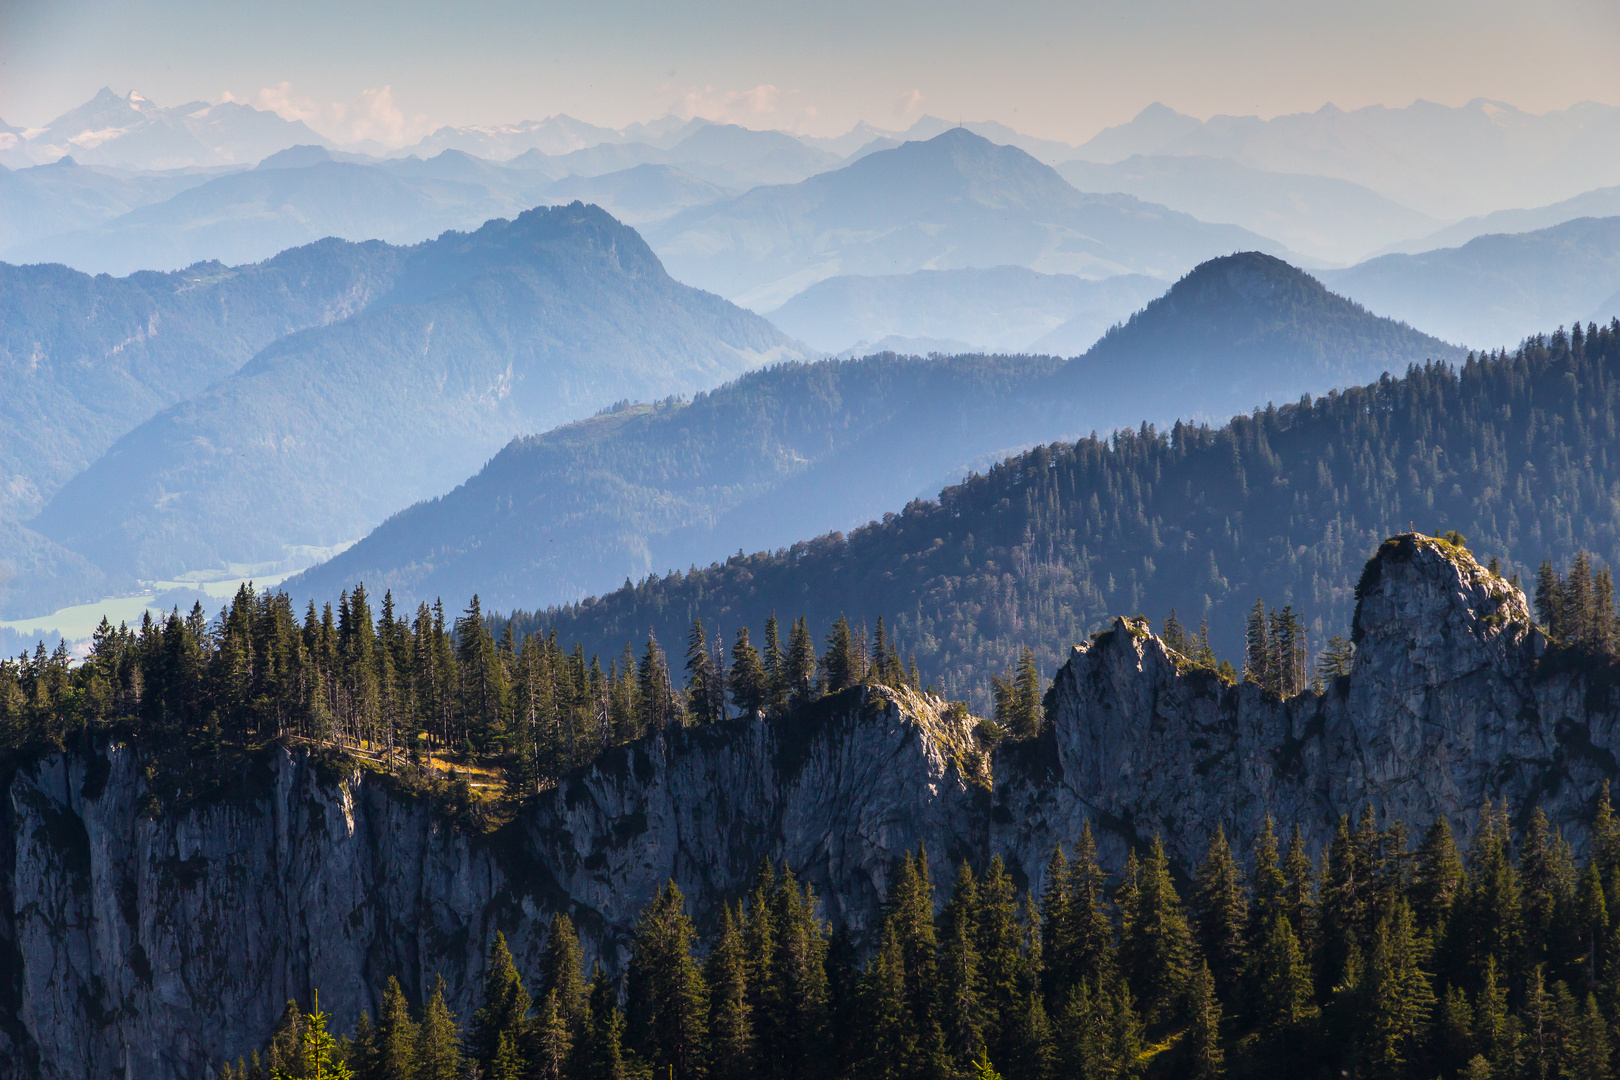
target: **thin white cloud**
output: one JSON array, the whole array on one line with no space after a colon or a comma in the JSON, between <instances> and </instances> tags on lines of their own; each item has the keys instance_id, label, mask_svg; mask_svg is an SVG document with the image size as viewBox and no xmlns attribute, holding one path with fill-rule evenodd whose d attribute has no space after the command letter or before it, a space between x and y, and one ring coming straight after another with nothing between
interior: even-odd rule
<instances>
[{"instance_id":1,"label":"thin white cloud","mask_svg":"<svg viewBox=\"0 0 1620 1080\"><path fill-rule=\"evenodd\" d=\"M744 126L773 128L792 131L800 130L818 115L816 108L803 102L798 90L783 91L773 84L760 84L745 90L723 89L711 85L679 87L665 86L664 91L670 112L687 119L699 118L718 123L734 123Z\"/></svg>"},{"instance_id":2,"label":"thin white cloud","mask_svg":"<svg viewBox=\"0 0 1620 1080\"><path fill-rule=\"evenodd\" d=\"M363 90L358 98L347 102L322 102L294 94L289 82L284 82L260 90L257 96L258 107L277 113L285 119L302 121L317 132L338 143L352 143L369 140L396 147L415 142L432 130L433 125L425 115L407 116L396 101L390 85Z\"/></svg>"}]
</instances>

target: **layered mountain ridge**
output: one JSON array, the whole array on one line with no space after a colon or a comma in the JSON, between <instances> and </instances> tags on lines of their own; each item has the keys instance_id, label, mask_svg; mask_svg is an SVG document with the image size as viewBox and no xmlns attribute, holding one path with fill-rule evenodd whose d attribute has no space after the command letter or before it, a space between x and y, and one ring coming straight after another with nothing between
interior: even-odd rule
<instances>
[{"instance_id":1,"label":"layered mountain ridge","mask_svg":"<svg viewBox=\"0 0 1620 1080\"><path fill-rule=\"evenodd\" d=\"M148 579L225 563L276 560L288 545L340 543L362 534L398 507L455 483L515 435L556 425L625 398L690 394L766 362L803 356L803 351L759 317L670 279L641 237L597 208L575 203L490 222L473 234L451 233L403 252L387 292L342 320L280 338L227 378L141 423L56 493L33 524L41 533L111 570Z\"/></svg>"}]
</instances>

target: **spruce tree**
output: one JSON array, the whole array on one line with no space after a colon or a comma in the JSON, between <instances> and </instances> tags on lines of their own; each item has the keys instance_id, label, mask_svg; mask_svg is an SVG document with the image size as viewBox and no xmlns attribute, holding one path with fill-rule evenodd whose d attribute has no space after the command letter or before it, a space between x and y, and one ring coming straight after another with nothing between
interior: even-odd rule
<instances>
[{"instance_id":1,"label":"spruce tree","mask_svg":"<svg viewBox=\"0 0 1620 1080\"><path fill-rule=\"evenodd\" d=\"M709 994L708 1036L709 1040L709 1073L718 1080L743 1080L753 1075L752 1055L752 1038L748 994L746 958L742 933L729 905L723 905L719 930L705 964L704 975Z\"/></svg>"},{"instance_id":2,"label":"spruce tree","mask_svg":"<svg viewBox=\"0 0 1620 1080\"><path fill-rule=\"evenodd\" d=\"M793 703L802 703L813 699L817 693L817 659L813 642L804 616L800 616L793 624L786 659L786 689Z\"/></svg>"},{"instance_id":3,"label":"spruce tree","mask_svg":"<svg viewBox=\"0 0 1620 1080\"><path fill-rule=\"evenodd\" d=\"M985 1032L985 1040L994 1059L1010 1062L1013 1056L1014 1026L1017 1022L1022 991L1027 981L1021 946L1023 934L1018 924L1016 890L999 854L994 856L978 892L976 942L982 976L982 997L989 1022Z\"/></svg>"},{"instance_id":4,"label":"spruce tree","mask_svg":"<svg viewBox=\"0 0 1620 1080\"><path fill-rule=\"evenodd\" d=\"M375 1051L369 1074L370 1080L414 1080L416 1073L416 1050L418 1038L418 1027L411 1017L407 1000L396 977L390 976L379 1008L375 1040Z\"/></svg>"},{"instance_id":5,"label":"spruce tree","mask_svg":"<svg viewBox=\"0 0 1620 1080\"><path fill-rule=\"evenodd\" d=\"M1013 686L1013 701L1012 732L1016 738L1032 738L1039 733L1043 720L1041 680L1032 649L1026 645L1021 651Z\"/></svg>"},{"instance_id":6,"label":"spruce tree","mask_svg":"<svg viewBox=\"0 0 1620 1080\"><path fill-rule=\"evenodd\" d=\"M732 650L732 663L730 677L730 691L732 703L744 717L751 717L768 704L769 690L767 674L759 655L750 642L748 630L745 626L739 629Z\"/></svg>"},{"instance_id":7,"label":"spruce tree","mask_svg":"<svg viewBox=\"0 0 1620 1080\"><path fill-rule=\"evenodd\" d=\"M1196 1080L1214 1080L1224 1074L1224 1055L1221 1043L1220 1031L1222 1010L1216 991L1216 984L1208 965L1204 964L1193 974L1190 985L1188 1044L1189 1075Z\"/></svg>"},{"instance_id":8,"label":"spruce tree","mask_svg":"<svg viewBox=\"0 0 1620 1080\"><path fill-rule=\"evenodd\" d=\"M767 699L768 708L774 712L785 709L792 691L786 654L781 646L776 615L773 611L767 618L762 658L768 690Z\"/></svg>"},{"instance_id":9,"label":"spruce tree","mask_svg":"<svg viewBox=\"0 0 1620 1080\"><path fill-rule=\"evenodd\" d=\"M692 722L701 726L718 720L719 704L711 698L713 668L706 635L700 618L695 618L690 629L685 663L687 690L687 712Z\"/></svg>"},{"instance_id":10,"label":"spruce tree","mask_svg":"<svg viewBox=\"0 0 1620 1080\"><path fill-rule=\"evenodd\" d=\"M1217 825L1203 860L1198 868L1193 891L1192 907L1198 943L1215 979L1216 992L1224 996L1236 985L1243 962L1245 937L1248 927L1248 904L1241 868L1233 857L1222 825Z\"/></svg>"},{"instance_id":11,"label":"spruce tree","mask_svg":"<svg viewBox=\"0 0 1620 1080\"><path fill-rule=\"evenodd\" d=\"M1372 1014L1368 1056L1373 1068L1386 1075L1397 1075L1420 1048L1435 1002L1428 975L1420 968L1421 950L1410 907L1402 900L1378 924L1370 966L1369 1000Z\"/></svg>"},{"instance_id":12,"label":"spruce tree","mask_svg":"<svg viewBox=\"0 0 1620 1080\"><path fill-rule=\"evenodd\" d=\"M1274 654L1265 604L1258 598L1248 618L1245 642L1245 653L1244 680L1274 691L1278 687L1270 665Z\"/></svg>"},{"instance_id":13,"label":"spruce tree","mask_svg":"<svg viewBox=\"0 0 1620 1080\"><path fill-rule=\"evenodd\" d=\"M828 693L837 693L854 685L857 681L857 666L852 636L848 621L842 613L835 622L826 639L827 650L822 659L825 685Z\"/></svg>"},{"instance_id":14,"label":"spruce tree","mask_svg":"<svg viewBox=\"0 0 1620 1080\"><path fill-rule=\"evenodd\" d=\"M582 978L580 945L577 932L567 914L560 912L554 915L549 925L542 962L543 966L539 991L543 994L548 992L556 994L558 1014L565 1024L574 1029L582 1018L585 1000L586 988Z\"/></svg>"},{"instance_id":15,"label":"spruce tree","mask_svg":"<svg viewBox=\"0 0 1620 1080\"><path fill-rule=\"evenodd\" d=\"M463 1080L463 1062L461 1050L461 1032L455 1016L448 1008L445 997L445 984L441 975L435 978L434 990L425 1007L416 1045L416 1080Z\"/></svg>"},{"instance_id":16,"label":"spruce tree","mask_svg":"<svg viewBox=\"0 0 1620 1080\"><path fill-rule=\"evenodd\" d=\"M595 968L589 989L584 1040L576 1056L578 1080L632 1080L632 1071L623 1042L626 1023L623 1012L619 1008L617 989L599 963Z\"/></svg>"},{"instance_id":17,"label":"spruce tree","mask_svg":"<svg viewBox=\"0 0 1620 1080\"><path fill-rule=\"evenodd\" d=\"M964 861L959 867L952 894L941 914L940 1000L941 1022L947 1055L955 1063L967 1061L984 1044L985 1008L978 944L978 887L970 866Z\"/></svg>"},{"instance_id":18,"label":"spruce tree","mask_svg":"<svg viewBox=\"0 0 1620 1080\"><path fill-rule=\"evenodd\" d=\"M637 921L628 973L629 995L628 1033L631 1047L658 1072L669 1072L678 1080L694 1080L705 1075L707 994L702 975L692 956L693 926L684 909L685 901L672 879L662 887Z\"/></svg>"},{"instance_id":19,"label":"spruce tree","mask_svg":"<svg viewBox=\"0 0 1620 1080\"><path fill-rule=\"evenodd\" d=\"M1311 1011L1314 992L1309 965L1286 915L1278 914L1269 924L1255 954L1255 1016L1264 1024L1286 1029L1302 1022Z\"/></svg>"},{"instance_id":20,"label":"spruce tree","mask_svg":"<svg viewBox=\"0 0 1620 1080\"><path fill-rule=\"evenodd\" d=\"M497 932L489 950L484 977L483 1003L474 1015L471 1036L471 1048L476 1060L487 1075L494 1075L499 1061L505 1061L501 1068L526 1069L523 1050L528 1030L528 1017L531 1000L524 988L503 934Z\"/></svg>"},{"instance_id":21,"label":"spruce tree","mask_svg":"<svg viewBox=\"0 0 1620 1080\"><path fill-rule=\"evenodd\" d=\"M1140 865L1120 945L1121 959L1144 1015L1153 1019L1180 1015L1192 970L1193 941L1181 903L1171 877L1168 858L1161 838L1156 836L1147 858Z\"/></svg>"}]
</instances>

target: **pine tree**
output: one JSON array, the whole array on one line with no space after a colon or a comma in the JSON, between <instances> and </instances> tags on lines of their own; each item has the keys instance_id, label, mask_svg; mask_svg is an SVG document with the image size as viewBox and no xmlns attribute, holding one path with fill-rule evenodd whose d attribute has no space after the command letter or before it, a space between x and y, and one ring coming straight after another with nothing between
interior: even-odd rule
<instances>
[{"instance_id":1,"label":"pine tree","mask_svg":"<svg viewBox=\"0 0 1620 1080\"><path fill-rule=\"evenodd\" d=\"M952 895L941 914L940 1000L942 1029L947 1053L952 1061L963 1062L985 1044L985 1005L977 936L978 908L978 886L970 867L964 861L959 867Z\"/></svg>"},{"instance_id":2,"label":"pine tree","mask_svg":"<svg viewBox=\"0 0 1620 1080\"><path fill-rule=\"evenodd\" d=\"M408 1004L397 978L390 976L378 1013L375 1041L375 1053L367 1080L412 1080L416 1074L416 1051L418 1036L418 1027L411 1017Z\"/></svg>"},{"instance_id":3,"label":"pine tree","mask_svg":"<svg viewBox=\"0 0 1620 1080\"><path fill-rule=\"evenodd\" d=\"M527 1067L521 1051L527 1035L530 998L524 988L503 934L497 932L490 948L484 976L483 1004L474 1015L471 1037L471 1048L476 1060L487 1075L494 1075L498 1064L521 1071Z\"/></svg>"},{"instance_id":4,"label":"pine tree","mask_svg":"<svg viewBox=\"0 0 1620 1080\"><path fill-rule=\"evenodd\" d=\"M582 1019L585 1001L586 988L582 979L581 951L577 932L567 914L560 912L553 916L548 928L539 993L555 993L558 1017L573 1032Z\"/></svg>"},{"instance_id":5,"label":"pine tree","mask_svg":"<svg viewBox=\"0 0 1620 1080\"><path fill-rule=\"evenodd\" d=\"M732 663L730 679L730 690L732 703L744 717L751 717L767 705L769 694L768 677L759 655L750 642L748 630L746 626L739 628L732 651Z\"/></svg>"},{"instance_id":6,"label":"pine tree","mask_svg":"<svg viewBox=\"0 0 1620 1080\"><path fill-rule=\"evenodd\" d=\"M1120 943L1121 960L1144 1014L1152 1019L1179 1015L1192 971L1192 937L1170 874L1169 862L1161 838L1156 836L1147 859L1141 863L1132 897L1121 902L1122 908L1129 904Z\"/></svg>"},{"instance_id":7,"label":"pine tree","mask_svg":"<svg viewBox=\"0 0 1620 1080\"><path fill-rule=\"evenodd\" d=\"M827 650L822 659L826 689L828 693L837 693L854 685L857 681L857 667L850 627L844 615L839 615L826 639Z\"/></svg>"},{"instance_id":8,"label":"pine tree","mask_svg":"<svg viewBox=\"0 0 1620 1080\"><path fill-rule=\"evenodd\" d=\"M629 969L629 1041L638 1054L653 1065L656 1072L670 1071L677 1080L692 1080L705 1074L707 994L701 973L691 954L694 927L684 910L684 899L672 879L665 884L637 921Z\"/></svg>"},{"instance_id":9,"label":"pine tree","mask_svg":"<svg viewBox=\"0 0 1620 1080\"><path fill-rule=\"evenodd\" d=\"M1204 858L1198 869L1193 892L1192 907L1198 943L1215 979L1216 992L1224 996L1236 985L1242 967L1246 932L1248 927L1248 905L1241 869L1232 855L1222 826L1217 825Z\"/></svg>"},{"instance_id":10,"label":"pine tree","mask_svg":"<svg viewBox=\"0 0 1620 1080\"><path fill-rule=\"evenodd\" d=\"M462 1080L463 1064L461 1050L461 1032L455 1016L448 1008L445 998L445 984L442 976L436 978L434 991L425 1008L416 1046L416 1080Z\"/></svg>"},{"instance_id":11,"label":"pine tree","mask_svg":"<svg viewBox=\"0 0 1620 1080\"><path fill-rule=\"evenodd\" d=\"M740 1080L752 1076L752 1036L748 994L746 958L742 933L729 905L722 907L720 928L705 965L704 975L709 991L709 1073L718 1080Z\"/></svg>"},{"instance_id":12,"label":"pine tree","mask_svg":"<svg viewBox=\"0 0 1620 1080\"><path fill-rule=\"evenodd\" d=\"M1371 958L1369 996L1372 1013L1368 1057L1374 1068L1386 1075L1396 1075L1421 1045L1434 1003L1428 975L1420 969L1420 948L1410 907L1402 900L1380 921Z\"/></svg>"},{"instance_id":13,"label":"pine tree","mask_svg":"<svg viewBox=\"0 0 1620 1080\"><path fill-rule=\"evenodd\" d=\"M1212 1080L1224 1074L1224 1055L1220 1040L1221 1006L1217 996L1215 981L1207 965L1201 965L1190 981L1190 989L1188 1045L1189 1075L1197 1080Z\"/></svg>"},{"instance_id":14,"label":"pine tree","mask_svg":"<svg viewBox=\"0 0 1620 1080\"><path fill-rule=\"evenodd\" d=\"M817 693L817 659L813 643L805 618L801 616L793 623L785 666L787 691L792 702L799 703L811 700Z\"/></svg>"},{"instance_id":15,"label":"pine tree","mask_svg":"<svg viewBox=\"0 0 1620 1080\"><path fill-rule=\"evenodd\" d=\"M693 622L689 635L685 664L687 687L687 712L692 722L701 726L718 720L719 704L711 698L713 669L706 636L701 619L697 618Z\"/></svg>"}]
</instances>

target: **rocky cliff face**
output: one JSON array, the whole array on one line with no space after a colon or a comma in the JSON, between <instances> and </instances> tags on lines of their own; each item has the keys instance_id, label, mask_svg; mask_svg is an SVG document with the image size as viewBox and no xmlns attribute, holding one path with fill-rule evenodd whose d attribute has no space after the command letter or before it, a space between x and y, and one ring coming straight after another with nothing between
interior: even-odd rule
<instances>
[{"instance_id":1,"label":"rocky cliff face","mask_svg":"<svg viewBox=\"0 0 1620 1080\"><path fill-rule=\"evenodd\" d=\"M1190 670L1140 623L1125 619L1076 650L1055 681L1053 723L1042 737L987 758L975 747L969 719L952 719L938 700L879 688L833 696L785 722L742 721L703 731L674 732L608 754L493 836L466 836L377 776L325 773L307 759L278 752L232 798L179 810L152 806L137 755L123 746L51 756L11 776L0 814L0 1076L191 1078L262 1043L286 999L321 988L323 1005L346 1031L393 974L414 998L441 973L463 1018L473 1011L484 946L499 928L527 971L537 968L543 923L558 909L570 911L595 956L622 961L635 914L666 877L678 881L702 926L747 887L760 860L784 861L817 888L829 918L870 929L897 856L926 843L942 889L956 860L1001 851L1035 888L1054 843L1070 843L1089 817L1115 865L1127 845L1161 832L1184 867L1197 860L1206 830L1221 821L1246 846L1267 811L1325 842L1338 816L1367 804L1419 827L1443 812L1465 836L1484 798L1506 796L1516 808L1540 803L1578 844L1599 780L1614 773L1615 715L1609 688L1576 669L1554 671L1521 594L1456 548L1409 536L1385 544L1363 580L1355 671L1325 693L1286 700Z\"/></svg>"}]
</instances>

